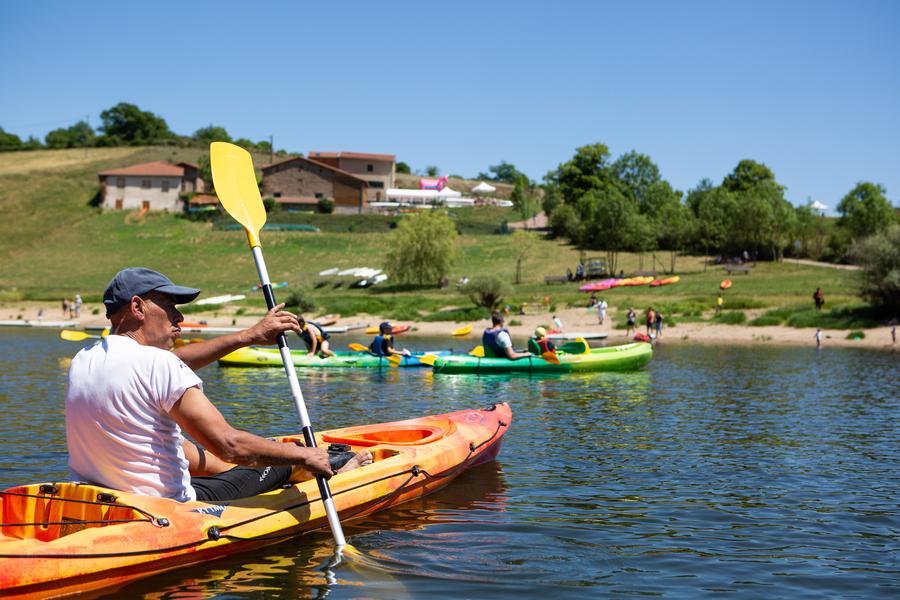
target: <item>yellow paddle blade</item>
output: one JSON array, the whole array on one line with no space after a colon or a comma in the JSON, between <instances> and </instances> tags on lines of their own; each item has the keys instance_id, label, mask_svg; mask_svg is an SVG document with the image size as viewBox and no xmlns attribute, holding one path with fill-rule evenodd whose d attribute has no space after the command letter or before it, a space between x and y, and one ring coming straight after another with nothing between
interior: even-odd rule
<instances>
[{"instance_id":1,"label":"yellow paddle blade","mask_svg":"<svg viewBox=\"0 0 900 600\"><path fill-rule=\"evenodd\" d=\"M433 366L435 362L438 357L432 354L424 354L426 355L419 356L418 359L421 362L430 366Z\"/></svg>"},{"instance_id":2,"label":"yellow paddle blade","mask_svg":"<svg viewBox=\"0 0 900 600\"><path fill-rule=\"evenodd\" d=\"M266 214L259 191L251 156L246 150L236 145L224 142L213 142L210 146L210 160L215 191L224 209L246 230L250 247L260 247L259 233L266 220Z\"/></svg>"},{"instance_id":3,"label":"yellow paddle blade","mask_svg":"<svg viewBox=\"0 0 900 600\"><path fill-rule=\"evenodd\" d=\"M558 357L555 352L544 352L540 357L547 362L553 364L560 364L560 361Z\"/></svg>"},{"instance_id":4,"label":"yellow paddle blade","mask_svg":"<svg viewBox=\"0 0 900 600\"><path fill-rule=\"evenodd\" d=\"M465 336L471 333L473 327L471 324L457 329L452 332L452 336Z\"/></svg>"},{"instance_id":5,"label":"yellow paddle blade","mask_svg":"<svg viewBox=\"0 0 900 600\"><path fill-rule=\"evenodd\" d=\"M358 343L350 343L349 345L348 343L348 348L354 351L363 352L368 352L368 347Z\"/></svg>"},{"instance_id":6,"label":"yellow paddle blade","mask_svg":"<svg viewBox=\"0 0 900 600\"><path fill-rule=\"evenodd\" d=\"M397 355L390 355L386 357L391 367L399 367L402 361L403 356Z\"/></svg>"},{"instance_id":7,"label":"yellow paddle blade","mask_svg":"<svg viewBox=\"0 0 900 600\"><path fill-rule=\"evenodd\" d=\"M62 330L60 333L60 338L64 340L71 341L82 341L86 339L93 338L99 339L100 336L89 334L85 332L80 331L68 330Z\"/></svg>"},{"instance_id":8,"label":"yellow paddle blade","mask_svg":"<svg viewBox=\"0 0 900 600\"><path fill-rule=\"evenodd\" d=\"M99 337L103 338L107 337L110 333L110 329L108 328L104 328L101 333Z\"/></svg>"},{"instance_id":9,"label":"yellow paddle blade","mask_svg":"<svg viewBox=\"0 0 900 600\"><path fill-rule=\"evenodd\" d=\"M479 357L484 357L485 355L483 346L480 345L475 347L467 354L474 356Z\"/></svg>"}]
</instances>

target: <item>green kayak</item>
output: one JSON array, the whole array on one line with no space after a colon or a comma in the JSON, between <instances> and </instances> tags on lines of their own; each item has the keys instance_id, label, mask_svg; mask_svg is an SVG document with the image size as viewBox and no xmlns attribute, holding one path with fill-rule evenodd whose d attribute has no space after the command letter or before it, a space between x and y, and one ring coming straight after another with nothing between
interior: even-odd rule
<instances>
[{"instance_id":1,"label":"green kayak","mask_svg":"<svg viewBox=\"0 0 900 600\"><path fill-rule=\"evenodd\" d=\"M559 364L554 364L536 356L512 360L505 358L491 358L468 355L453 355L435 358L433 368L435 373L477 373L482 374L516 372L533 373L557 373L603 371L624 371L637 370L649 363L652 357L652 345L642 342L602 348L596 348L584 353L570 353L558 352Z\"/></svg>"},{"instance_id":2,"label":"green kayak","mask_svg":"<svg viewBox=\"0 0 900 600\"><path fill-rule=\"evenodd\" d=\"M344 351L336 352L336 357L321 358L316 355L311 355L304 350L291 350L294 366L306 368L388 368L390 364L387 358L373 355L367 352L352 352ZM282 367L282 362L280 351L276 348L251 347L237 350L219 359L219 365L229 367ZM415 367L428 366L419 361L417 357L425 353L417 353L407 357L401 357L398 367ZM445 351L430 354L449 354Z\"/></svg>"}]
</instances>

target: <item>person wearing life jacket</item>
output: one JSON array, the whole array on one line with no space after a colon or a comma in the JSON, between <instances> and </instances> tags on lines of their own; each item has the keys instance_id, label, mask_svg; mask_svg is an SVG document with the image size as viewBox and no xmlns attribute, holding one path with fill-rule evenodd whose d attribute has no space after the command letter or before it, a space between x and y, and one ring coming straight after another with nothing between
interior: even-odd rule
<instances>
[{"instance_id":1,"label":"person wearing life jacket","mask_svg":"<svg viewBox=\"0 0 900 600\"><path fill-rule=\"evenodd\" d=\"M506 358L514 360L531 356L531 353L519 353L514 350L509 332L504 326L505 322L504 316L499 312L494 311L491 316L492 322L492 327L484 330L482 338L482 345L484 349L485 357L491 357Z\"/></svg>"},{"instance_id":2,"label":"person wearing life jacket","mask_svg":"<svg viewBox=\"0 0 900 600\"><path fill-rule=\"evenodd\" d=\"M556 352L556 347L547 337L547 332L545 328L539 326L534 331L534 335L528 342L529 351L534 354L540 356L548 352Z\"/></svg>"},{"instance_id":3,"label":"person wearing life jacket","mask_svg":"<svg viewBox=\"0 0 900 600\"><path fill-rule=\"evenodd\" d=\"M329 334L324 331L323 327L313 322L306 322L303 316L299 316L298 320L301 330L299 335L306 345L307 349L310 354L314 354L318 353L323 357L331 357L335 356L334 352L330 350L329 339Z\"/></svg>"},{"instance_id":4,"label":"person wearing life jacket","mask_svg":"<svg viewBox=\"0 0 900 600\"><path fill-rule=\"evenodd\" d=\"M412 354L407 350L396 350L393 345L392 324L389 322L382 322L379 326L379 334L375 336L369 346L369 351L376 356L389 356L394 355L409 356Z\"/></svg>"}]
</instances>

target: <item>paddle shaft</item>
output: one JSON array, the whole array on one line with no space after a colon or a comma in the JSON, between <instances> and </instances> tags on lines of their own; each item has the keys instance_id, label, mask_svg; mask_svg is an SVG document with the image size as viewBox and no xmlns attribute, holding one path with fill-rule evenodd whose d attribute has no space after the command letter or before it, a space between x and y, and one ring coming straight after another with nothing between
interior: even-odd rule
<instances>
[{"instance_id":1,"label":"paddle shaft","mask_svg":"<svg viewBox=\"0 0 900 600\"><path fill-rule=\"evenodd\" d=\"M278 336L277 340L284 367L290 386L293 399L299 418L302 434L307 447L316 448L316 442L297 376L288 344L286 335L282 333ZM336 543L339 547L347 545L337 513L327 479L321 475L316 475L316 479L331 530ZM251 249L268 310L276 306L274 293L263 257L261 249L258 245L253 245Z\"/></svg>"}]
</instances>

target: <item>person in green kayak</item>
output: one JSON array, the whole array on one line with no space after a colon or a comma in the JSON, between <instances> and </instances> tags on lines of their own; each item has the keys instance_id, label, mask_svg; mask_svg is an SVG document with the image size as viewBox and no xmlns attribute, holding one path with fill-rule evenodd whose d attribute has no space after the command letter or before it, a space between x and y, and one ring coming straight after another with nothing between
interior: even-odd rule
<instances>
[{"instance_id":1,"label":"person in green kayak","mask_svg":"<svg viewBox=\"0 0 900 600\"><path fill-rule=\"evenodd\" d=\"M111 334L72 358L65 401L65 420L70 472L74 479L125 491L186 501L190 500L219 501L253 496L317 474L330 477L339 469L343 470L371 463L371 453L346 453L333 463L326 449L276 442L232 427L206 396L201 381L194 371L237 349L252 344L274 344L279 334L299 330L298 318L278 304L255 325L237 333L173 349L184 317L175 305L193 301L201 290L177 285L160 273L144 268L131 268L120 271L107 286L103 300L111 327ZM184 439L183 431L199 444ZM349 461L341 468L337 463L345 458Z\"/></svg>"},{"instance_id":2,"label":"person in green kayak","mask_svg":"<svg viewBox=\"0 0 900 600\"><path fill-rule=\"evenodd\" d=\"M540 356L548 352L556 352L556 347L547 337L547 330L543 327L539 326L534 331L534 336L530 339L528 344L530 352L535 355Z\"/></svg>"},{"instance_id":3,"label":"person in green kayak","mask_svg":"<svg viewBox=\"0 0 900 600\"><path fill-rule=\"evenodd\" d=\"M299 335L306 345L307 349L310 354L318 354L323 357L331 357L335 356L334 352L330 350L329 338L329 334L325 332L323 327L314 322L305 320L303 316L299 316L298 320L300 328Z\"/></svg>"},{"instance_id":4,"label":"person in green kayak","mask_svg":"<svg viewBox=\"0 0 900 600\"><path fill-rule=\"evenodd\" d=\"M482 338L482 344L484 351L486 357L495 357L506 358L514 360L531 356L529 352L521 353L514 350L509 332L505 327L505 319L502 313L494 311L491 316L492 327L484 330Z\"/></svg>"},{"instance_id":5,"label":"person in green kayak","mask_svg":"<svg viewBox=\"0 0 900 600\"><path fill-rule=\"evenodd\" d=\"M369 346L369 352L377 356L389 356L393 355L406 356L411 356L411 354L407 349L399 350L395 349L393 343L393 337L392 333L393 327L390 322L382 322L379 326L379 334L375 336Z\"/></svg>"}]
</instances>

